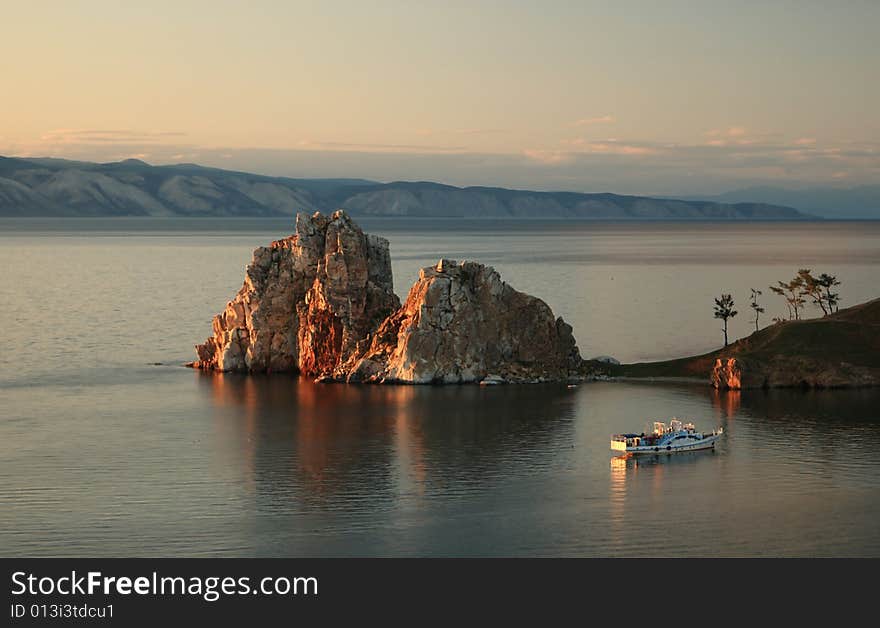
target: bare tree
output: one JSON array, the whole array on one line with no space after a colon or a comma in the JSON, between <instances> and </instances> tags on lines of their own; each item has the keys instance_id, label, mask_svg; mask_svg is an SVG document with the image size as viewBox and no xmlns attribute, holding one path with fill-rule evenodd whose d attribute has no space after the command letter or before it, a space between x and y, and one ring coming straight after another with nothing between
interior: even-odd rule
<instances>
[{"instance_id":1,"label":"bare tree","mask_svg":"<svg viewBox=\"0 0 880 628\"><path fill-rule=\"evenodd\" d=\"M764 313L765 309L759 305L757 300L760 295L762 295L762 291L752 288L751 291L751 300L750 307L754 310L755 314L755 330L758 331L759 329L759 318L760 314Z\"/></svg>"},{"instance_id":2,"label":"bare tree","mask_svg":"<svg viewBox=\"0 0 880 628\"><path fill-rule=\"evenodd\" d=\"M736 316L739 313L734 309L734 300L730 294L722 294L719 298L715 298L714 318L723 319L724 346L728 347L728 320Z\"/></svg>"}]
</instances>

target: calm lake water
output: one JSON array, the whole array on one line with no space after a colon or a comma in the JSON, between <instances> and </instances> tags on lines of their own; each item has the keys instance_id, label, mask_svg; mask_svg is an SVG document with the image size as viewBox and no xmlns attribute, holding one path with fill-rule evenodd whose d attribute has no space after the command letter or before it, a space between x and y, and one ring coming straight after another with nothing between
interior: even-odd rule
<instances>
[{"instance_id":1,"label":"calm lake water","mask_svg":"<svg viewBox=\"0 0 880 628\"><path fill-rule=\"evenodd\" d=\"M199 373L178 366L210 332L210 319L239 288L253 248L292 231L287 220L76 220L0 220L0 263L4 359L0 368L0 556L388 556L392 555L689 556L880 556L880 390L715 392L706 386L622 383L492 387L366 387L317 384L287 376L224 376ZM765 287L803 267L839 276L844 306L878 296L876 273L880 262L880 223L728 224L396 221L361 220L364 229L390 238L397 291L403 298L420 268L443 257L476 259L495 266L513 287L540 296L571 324L584 357L608 353L624 361L668 358L714 349L723 337L712 315L712 296L732 292L741 313L730 324L733 338L749 333L748 288L764 288L765 325L785 308ZM675 415L727 431L717 451L625 462L611 457L609 433L644 430L649 421Z\"/></svg>"}]
</instances>

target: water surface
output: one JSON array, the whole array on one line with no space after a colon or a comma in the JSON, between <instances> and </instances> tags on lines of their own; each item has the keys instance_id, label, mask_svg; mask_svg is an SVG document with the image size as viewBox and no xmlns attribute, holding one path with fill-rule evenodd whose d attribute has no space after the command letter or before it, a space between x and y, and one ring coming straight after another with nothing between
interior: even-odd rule
<instances>
[{"instance_id":1,"label":"water surface","mask_svg":"<svg viewBox=\"0 0 880 628\"><path fill-rule=\"evenodd\" d=\"M571 388L553 385L496 387L393 387L320 385L286 376L226 376L198 373L178 366L210 331L210 319L237 290L252 249L291 230L280 221L4 221L0 221L4 348L0 384L0 555L113 556L537 555L546 556L711 555L880 556L880 394L876 391L754 391L719 394L703 386L597 383ZM624 360L666 358L716 348L721 333L711 315L712 295L733 292L742 314L732 322L732 336L747 334L747 289L790 277L800 266L838 275L845 305L874 297L880 250L880 227L874 223L669 224L521 223L365 220L364 227L391 239L397 293L404 296L419 267L445 257L476 259L494 265L514 287L538 295L573 325L583 355L610 354ZM726 434L717 451L629 461L613 460L607 444L610 432L643 430L650 419L691 418L701 427L725 426ZM782 314L783 306L765 295L766 319Z\"/></svg>"}]
</instances>

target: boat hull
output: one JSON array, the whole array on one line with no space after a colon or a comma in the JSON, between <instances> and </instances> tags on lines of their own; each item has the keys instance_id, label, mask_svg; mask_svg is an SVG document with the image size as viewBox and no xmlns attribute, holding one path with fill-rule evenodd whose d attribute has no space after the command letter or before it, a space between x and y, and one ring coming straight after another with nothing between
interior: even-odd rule
<instances>
[{"instance_id":1,"label":"boat hull","mask_svg":"<svg viewBox=\"0 0 880 628\"><path fill-rule=\"evenodd\" d=\"M714 449L716 442L720 438L720 434L705 437L699 441L676 445L672 444L664 446L648 446L626 447L625 452L628 454L654 455L671 454L675 453L697 451L709 449Z\"/></svg>"}]
</instances>

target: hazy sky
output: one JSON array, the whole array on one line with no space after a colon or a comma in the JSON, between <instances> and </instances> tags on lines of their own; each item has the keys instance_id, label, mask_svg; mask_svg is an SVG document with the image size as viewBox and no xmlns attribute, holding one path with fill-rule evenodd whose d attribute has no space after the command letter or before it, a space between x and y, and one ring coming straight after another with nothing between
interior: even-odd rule
<instances>
[{"instance_id":1,"label":"hazy sky","mask_svg":"<svg viewBox=\"0 0 880 628\"><path fill-rule=\"evenodd\" d=\"M137 156L151 163L187 162L291 176L351 176L384 180L415 179L528 188L641 193L705 193L758 183L855 185L880 181L880 1L837 1L492 2L260 1L97 1L17 2L3 0L0 27L0 155L65 157L105 161Z\"/></svg>"}]
</instances>

